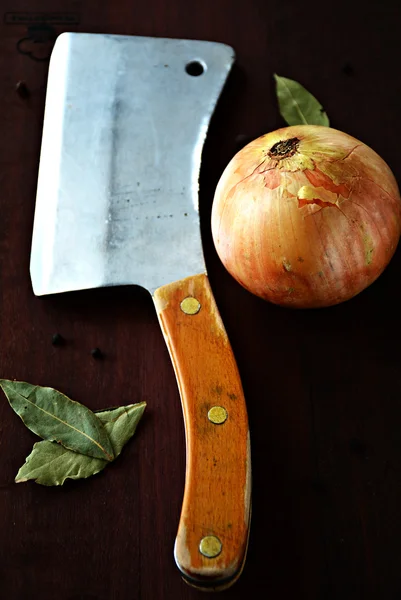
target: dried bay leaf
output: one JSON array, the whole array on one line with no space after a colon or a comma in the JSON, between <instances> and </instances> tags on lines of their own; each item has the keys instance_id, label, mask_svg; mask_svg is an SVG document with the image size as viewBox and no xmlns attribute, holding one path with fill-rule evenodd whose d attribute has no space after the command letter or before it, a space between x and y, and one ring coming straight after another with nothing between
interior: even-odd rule
<instances>
[{"instance_id":1,"label":"dried bay leaf","mask_svg":"<svg viewBox=\"0 0 401 600\"><path fill-rule=\"evenodd\" d=\"M115 457L119 456L124 446L133 435L146 407L146 402L139 403L95 412L96 416L101 420L108 434L113 447Z\"/></svg>"},{"instance_id":2,"label":"dried bay leaf","mask_svg":"<svg viewBox=\"0 0 401 600\"><path fill-rule=\"evenodd\" d=\"M25 463L19 470L15 479L17 483L34 480L39 484L47 486L63 485L66 479L77 479L86 478L103 470L110 463L108 461L83 455L67 449L57 443L46 441L42 441L35 444L31 453L27 458ZM109 436L114 452L115 457L119 456L123 447L134 434L146 406L146 402L110 409L96 412L96 416L102 423Z\"/></svg>"},{"instance_id":3,"label":"dried bay leaf","mask_svg":"<svg viewBox=\"0 0 401 600\"><path fill-rule=\"evenodd\" d=\"M89 457L69 450L55 442L46 441L42 441L34 444L31 454L26 458L26 462L19 470L15 479L17 483L25 482L29 480L34 480L39 484L47 486L63 485L66 479L75 479L86 478L97 473L105 468L109 462L105 460Z\"/></svg>"},{"instance_id":4,"label":"dried bay leaf","mask_svg":"<svg viewBox=\"0 0 401 600\"><path fill-rule=\"evenodd\" d=\"M276 88L276 93L279 105L280 113L288 125L299 125L303 124L329 126L330 124L328 116L317 99L299 83L295 81L275 74Z\"/></svg>"},{"instance_id":5,"label":"dried bay leaf","mask_svg":"<svg viewBox=\"0 0 401 600\"><path fill-rule=\"evenodd\" d=\"M0 379L0 385L14 411L18 414L29 429L45 440L58 442L66 448L91 457L111 461L114 457L113 447L106 430L99 418L89 409L81 404L73 401L63 394L52 388L37 386L23 382Z\"/></svg>"}]
</instances>

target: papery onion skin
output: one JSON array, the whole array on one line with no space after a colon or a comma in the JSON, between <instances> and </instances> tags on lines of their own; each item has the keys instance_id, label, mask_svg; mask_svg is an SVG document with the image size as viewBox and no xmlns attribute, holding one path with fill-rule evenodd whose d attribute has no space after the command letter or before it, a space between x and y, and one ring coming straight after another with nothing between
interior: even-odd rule
<instances>
[{"instance_id":1,"label":"papery onion skin","mask_svg":"<svg viewBox=\"0 0 401 600\"><path fill-rule=\"evenodd\" d=\"M397 183L389 167L377 153L360 141L340 131L324 126L301 125L283 128L254 140L237 153L224 170L216 189L212 212L212 235L219 256L226 268L239 283L251 292L275 304L297 308L307 308L331 306L350 299L370 285L384 270L395 252L401 233L401 200Z\"/></svg>"}]
</instances>

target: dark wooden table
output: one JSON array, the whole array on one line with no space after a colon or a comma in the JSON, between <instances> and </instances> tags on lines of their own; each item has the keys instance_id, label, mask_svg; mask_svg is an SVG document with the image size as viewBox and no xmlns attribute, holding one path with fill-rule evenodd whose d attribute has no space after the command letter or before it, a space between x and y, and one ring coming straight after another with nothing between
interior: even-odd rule
<instances>
[{"instance_id":1,"label":"dark wooden table","mask_svg":"<svg viewBox=\"0 0 401 600\"><path fill-rule=\"evenodd\" d=\"M0 597L9 600L137 600L188 599L203 597L183 583L172 559L183 489L185 462L184 431L176 382L149 294L135 288L108 289L36 299L29 278L29 257L49 52L56 35L65 30L206 39L231 44L237 52L237 62L212 123L204 152L200 199L204 246L210 279L237 358L247 398L252 438L253 464L253 522L246 568L237 584L222 595L227 598L293 598L309 600L397 600L401 597L401 318L401 249L376 284L350 302L323 311L289 311L268 304L246 293L227 273L217 258L210 232L210 211L216 182L244 136L252 138L282 125L275 102L273 72L298 80L317 95L331 116L332 125L368 143L387 161L401 181L401 122L399 115L401 80L399 71L401 10L398 2L386 0L373 4L349 0L294 2L274 0L131 1L49 0L1 2L4 15L0 40L0 163L0 376L53 386L93 409L145 400L149 405L136 437L111 469L87 481L69 483L62 488L45 488L32 483L16 485L13 478L37 438L27 431L3 398L0 403ZM14 85L25 80L30 97L18 96ZM59 347L51 344L53 333L59 332L67 343ZM95 345L104 351L104 360L94 360L90 352Z\"/></svg>"}]
</instances>

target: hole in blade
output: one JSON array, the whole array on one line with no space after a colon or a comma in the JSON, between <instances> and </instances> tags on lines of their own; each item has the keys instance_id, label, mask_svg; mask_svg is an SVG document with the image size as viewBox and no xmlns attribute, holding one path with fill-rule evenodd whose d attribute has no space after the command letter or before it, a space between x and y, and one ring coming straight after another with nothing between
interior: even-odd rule
<instances>
[{"instance_id":1,"label":"hole in blade","mask_svg":"<svg viewBox=\"0 0 401 600\"><path fill-rule=\"evenodd\" d=\"M196 60L194 61L188 62L185 68L186 72L190 75L195 77L199 76L203 74L205 70L205 67L200 61Z\"/></svg>"}]
</instances>

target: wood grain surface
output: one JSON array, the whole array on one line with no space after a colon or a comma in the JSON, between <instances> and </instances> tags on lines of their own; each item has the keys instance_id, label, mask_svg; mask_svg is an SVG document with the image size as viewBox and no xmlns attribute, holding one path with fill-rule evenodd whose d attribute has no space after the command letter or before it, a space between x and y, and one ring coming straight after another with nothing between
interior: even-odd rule
<instances>
[{"instance_id":1,"label":"wood grain surface","mask_svg":"<svg viewBox=\"0 0 401 600\"><path fill-rule=\"evenodd\" d=\"M153 0L101 0L3 0L0 33L1 210L0 215L0 376L52 386L94 409L145 400L148 406L135 438L112 467L90 480L49 489L30 483L16 485L13 478L37 438L27 431L4 399L0 404L0 597L9 600L186 600L205 597L182 581L174 562L173 549L183 494L185 463L184 430L177 384L150 295L137 288L117 288L39 298L33 296L29 275L29 257L48 63L46 59L55 36L65 30L206 39L233 45L238 60L213 118L203 156L200 196L203 241L210 282L237 359L247 401L252 443L253 475L253 516L247 564L239 581L222 595L227 598L293 598L309 600L398 600L401 596L401 318L401 248L384 274L370 288L348 303L322 311L287 311L251 296L227 274L214 251L210 231L210 212L215 186L225 165L245 140L282 126L274 96L273 72L300 81L320 99L333 125L368 143L387 161L401 182L399 101L401 94L399 71L401 8L394 0L375 3L341 0L335 3L268 0ZM25 81L30 95L15 92L17 81ZM55 331L65 338L64 346L51 345ZM93 359L91 349L98 346L104 359Z\"/></svg>"},{"instance_id":2,"label":"wood grain surface","mask_svg":"<svg viewBox=\"0 0 401 600\"><path fill-rule=\"evenodd\" d=\"M248 544L251 506L251 466L250 439L246 406L242 385L230 343L212 294L207 276L199 274L164 286L156 290L154 296L155 305L175 370L182 401L186 436L186 477L182 511L175 546L175 556L177 564L186 577L199 586L228 587L242 571ZM218 540L222 550L215 556L205 556L199 551L200 541L210 536ZM224 410L226 419L219 423L208 416L212 409Z\"/></svg>"}]
</instances>

